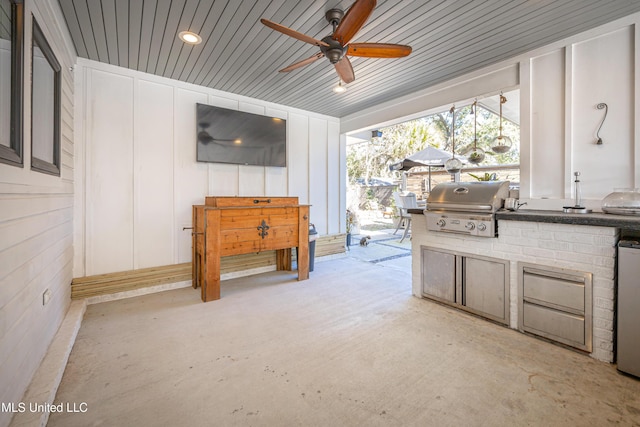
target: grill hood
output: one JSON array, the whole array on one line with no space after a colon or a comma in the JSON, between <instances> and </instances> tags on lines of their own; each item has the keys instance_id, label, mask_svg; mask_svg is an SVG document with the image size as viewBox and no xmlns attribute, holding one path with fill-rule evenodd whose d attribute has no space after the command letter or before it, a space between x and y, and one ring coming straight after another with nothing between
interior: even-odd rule
<instances>
[{"instance_id":1,"label":"grill hood","mask_svg":"<svg viewBox=\"0 0 640 427\"><path fill-rule=\"evenodd\" d=\"M439 184L433 188L428 197L427 202L427 210L432 211L437 211L482 212L492 213L501 208L504 200L509 194L509 181L492 181L490 182L451 182Z\"/></svg>"}]
</instances>

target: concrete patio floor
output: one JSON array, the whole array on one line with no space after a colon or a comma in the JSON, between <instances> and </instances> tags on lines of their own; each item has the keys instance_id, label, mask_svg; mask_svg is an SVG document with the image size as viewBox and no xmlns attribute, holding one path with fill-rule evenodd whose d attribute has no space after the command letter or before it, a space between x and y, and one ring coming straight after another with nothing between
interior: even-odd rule
<instances>
[{"instance_id":1,"label":"concrete patio floor","mask_svg":"<svg viewBox=\"0 0 640 427\"><path fill-rule=\"evenodd\" d=\"M352 235L352 241L347 252L348 257L354 258L387 267L399 269L411 273L411 245L410 234L401 242L403 231L402 227L394 236L395 226L394 228L378 230L361 230L359 234ZM359 246L360 239L366 236L370 236L367 246Z\"/></svg>"},{"instance_id":2,"label":"concrete patio floor","mask_svg":"<svg viewBox=\"0 0 640 427\"><path fill-rule=\"evenodd\" d=\"M86 405L86 413L52 413L48 425L69 427L94 425L285 426L567 426L640 425L640 381L617 373L614 366L450 308L411 296L411 270L391 266L393 261L410 263L411 256L383 259L406 252L397 241L377 234L366 248L352 246L348 256L319 262L308 280L298 282L292 272L273 272L224 281L221 300L202 304L197 291L185 288L89 306L55 400Z\"/></svg>"}]
</instances>

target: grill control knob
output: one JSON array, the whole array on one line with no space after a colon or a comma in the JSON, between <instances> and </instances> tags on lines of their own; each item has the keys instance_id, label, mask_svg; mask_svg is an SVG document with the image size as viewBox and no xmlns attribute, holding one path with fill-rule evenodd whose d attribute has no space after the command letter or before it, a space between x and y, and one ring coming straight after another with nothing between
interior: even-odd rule
<instances>
[{"instance_id":1,"label":"grill control knob","mask_svg":"<svg viewBox=\"0 0 640 427\"><path fill-rule=\"evenodd\" d=\"M466 229L471 231L471 230L475 229L475 224L472 222L468 222L465 226Z\"/></svg>"},{"instance_id":2,"label":"grill control knob","mask_svg":"<svg viewBox=\"0 0 640 427\"><path fill-rule=\"evenodd\" d=\"M477 227L479 231L485 231L487 227L486 226L484 223L479 223Z\"/></svg>"},{"instance_id":3,"label":"grill control knob","mask_svg":"<svg viewBox=\"0 0 640 427\"><path fill-rule=\"evenodd\" d=\"M438 220L436 224L440 227L444 227L446 225L446 221L443 219L439 219L441 220Z\"/></svg>"}]
</instances>

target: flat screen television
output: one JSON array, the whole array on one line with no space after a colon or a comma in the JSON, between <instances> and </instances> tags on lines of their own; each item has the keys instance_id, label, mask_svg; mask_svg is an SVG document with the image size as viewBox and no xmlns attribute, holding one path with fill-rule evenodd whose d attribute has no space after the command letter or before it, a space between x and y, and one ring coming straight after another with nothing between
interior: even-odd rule
<instances>
[{"instance_id":1,"label":"flat screen television","mask_svg":"<svg viewBox=\"0 0 640 427\"><path fill-rule=\"evenodd\" d=\"M203 162L282 167L286 167L286 120L282 119L202 104L196 104L197 110L197 162Z\"/></svg>"}]
</instances>

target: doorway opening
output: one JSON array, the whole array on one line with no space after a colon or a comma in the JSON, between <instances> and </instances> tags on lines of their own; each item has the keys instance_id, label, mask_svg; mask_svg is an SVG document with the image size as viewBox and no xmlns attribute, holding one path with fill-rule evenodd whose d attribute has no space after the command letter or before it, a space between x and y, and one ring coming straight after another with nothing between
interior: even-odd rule
<instances>
[{"instance_id":1,"label":"doorway opening","mask_svg":"<svg viewBox=\"0 0 640 427\"><path fill-rule=\"evenodd\" d=\"M421 117L388 126L371 129L347 136L347 151L346 160L348 181L347 186L348 230L352 233L351 245L359 244L360 237L379 233L386 234L385 238L401 240L403 233L399 232L406 224L394 193L415 194L419 206L423 206L432 187L454 179L462 182L481 181L510 181L510 187L515 190L519 189L520 173L520 144L519 89L508 92L455 103L455 115L451 113L451 106L444 106L431 110ZM464 162L461 171L453 176L444 169L445 160L453 156L455 142L455 157ZM405 161L420 152L433 149L440 153L440 157L421 161L414 165ZM511 147L504 152L493 151L495 138L501 134L511 139ZM486 154L481 162L474 162L468 157L477 147ZM506 101L502 102L501 95Z\"/></svg>"}]
</instances>

